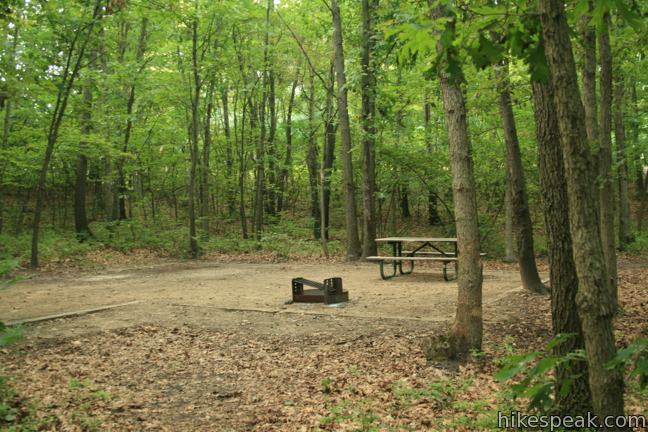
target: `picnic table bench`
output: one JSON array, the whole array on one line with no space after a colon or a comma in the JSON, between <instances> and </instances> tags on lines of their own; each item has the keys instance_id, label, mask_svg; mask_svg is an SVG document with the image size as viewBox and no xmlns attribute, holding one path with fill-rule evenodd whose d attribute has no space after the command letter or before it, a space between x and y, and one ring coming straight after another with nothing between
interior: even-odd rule
<instances>
[{"instance_id":1,"label":"picnic table bench","mask_svg":"<svg viewBox=\"0 0 648 432\"><path fill-rule=\"evenodd\" d=\"M378 262L380 265L380 272L382 279L389 279L394 277L399 273L402 275L412 274L414 268L415 262L432 262L437 261L443 263L443 274L444 280L449 281L456 278L457 270L457 261L458 251L456 238L412 237L388 237L374 240L379 244L389 244L392 248L392 256L369 256L366 260ZM392 269L391 274L385 274L385 263L391 263ZM409 250L403 250L403 243L412 243L413 247ZM453 262L453 274L449 276L448 265ZM409 263L409 269L404 269L403 263Z\"/></svg>"}]
</instances>

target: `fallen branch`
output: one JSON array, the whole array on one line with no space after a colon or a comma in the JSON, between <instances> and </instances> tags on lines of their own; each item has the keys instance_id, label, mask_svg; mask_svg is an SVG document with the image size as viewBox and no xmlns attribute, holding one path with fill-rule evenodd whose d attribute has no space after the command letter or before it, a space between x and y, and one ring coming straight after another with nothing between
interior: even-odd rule
<instances>
[{"instance_id":1,"label":"fallen branch","mask_svg":"<svg viewBox=\"0 0 648 432\"><path fill-rule=\"evenodd\" d=\"M139 301L132 301L130 302L117 304L98 307L96 308L67 312L56 314L14 321L5 322L5 324L9 326L22 324L42 322L62 318L73 317L85 315L99 312L116 308L121 307L133 305L141 302Z\"/></svg>"}]
</instances>

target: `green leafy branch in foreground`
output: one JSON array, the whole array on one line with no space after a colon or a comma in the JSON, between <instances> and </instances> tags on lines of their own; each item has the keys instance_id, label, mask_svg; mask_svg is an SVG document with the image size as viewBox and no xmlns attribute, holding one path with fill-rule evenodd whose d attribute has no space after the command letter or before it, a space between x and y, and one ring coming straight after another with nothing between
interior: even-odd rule
<instances>
[{"instance_id":1,"label":"green leafy branch in foreground","mask_svg":"<svg viewBox=\"0 0 648 432\"><path fill-rule=\"evenodd\" d=\"M552 354L554 348L573 337L573 334L562 334L553 338L542 351L536 351L513 355L505 358L502 363L503 367L496 373L495 378L501 382L511 381L518 376L518 380L510 385L511 394L514 399L525 398L529 400L529 409L534 411L549 412L555 407L553 396L557 383L553 371L560 366L570 369L578 362L586 362L585 350L579 350L560 356ZM648 338L639 338L626 347L618 350L615 356L606 366L610 369L629 369L629 376L638 378L640 388L645 389L648 385ZM565 381L559 390L560 395L567 395L571 390L571 383L580 376L574 373L569 380Z\"/></svg>"},{"instance_id":2,"label":"green leafy branch in foreground","mask_svg":"<svg viewBox=\"0 0 648 432\"><path fill-rule=\"evenodd\" d=\"M557 366L562 366L568 369L578 362L586 361L584 350L579 350L560 356L552 354L553 349L571 338L574 334L561 334L552 339L543 350L509 356L503 360L503 366L495 376L498 381L503 382L509 381L518 375L522 378L510 386L513 398L529 398L529 409L534 411L549 412L554 406L553 395L557 382L552 372ZM564 382L559 390L562 395L568 394L571 390L571 383L579 376L575 374L570 379Z\"/></svg>"}]
</instances>

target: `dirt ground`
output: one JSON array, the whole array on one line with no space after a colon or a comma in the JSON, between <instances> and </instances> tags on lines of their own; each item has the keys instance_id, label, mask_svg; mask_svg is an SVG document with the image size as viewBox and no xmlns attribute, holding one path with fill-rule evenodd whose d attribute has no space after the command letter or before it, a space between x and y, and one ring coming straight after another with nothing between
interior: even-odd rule
<instances>
[{"instance_id":1,"label":"dirt ground","mask_svg":"<svg viewBox=\"0 0 648 432\"><path fill-rule=\"evenodd\" d=\"M75 319L71 328L54 324L36 328L37 335L47 335L50 329L59 336L95 330L119 328L149 322L167 325L181 324L217 327L245 312L262 312L251 316L245 324L261 331L277 334L294 334L294 326L285 329L280 325L268 327L264 315L287 315L288 320L303 320L302 315L314 323L300 326L304 332L320 330L318 317L349 317L376 320L417 320L435 322L445 322L452 318L456 304L456 282L444 282L439 267L417 268L413 274L382 281L376 264L255 264L200 262L168 262L142 268L118 269L83 274L45 275L20 282L1 292L0 320L11 322L61 313L135 301L140 303ZM350 292L350 302L331 307L320 304L287 304L291 298L291 279L297 276L319 281L332 276L342 277L345 289ZM500 317L509 311L497 307L499 300L521 287L518 272L503 270L487 270L484 274L484 303L493 305L497 312L492 317ZM258 326L254 317L264 317Z\"/></svg>"},{"instance_id":2,"label":"dirt ground","mask_svg":"<svg viewBox=\"0 0 648 432\"><path fill-rule=\"evenodd\" d=\"M0 321L17 321L47 315L133 301L138 303L92 314L48 321L30 326L25 341L1 352L0 375L15 376L16 405L27 406L45 423L44 430L77 431L155 431L160 430L217 431L404 430L490 430L500 385L492 379L494 365L492 355L506 350L542 346L550 336L550 310L548 298L523 292L515 267L487 264L484 281L485 357L464 366L427 363L420 347L420 338L447 330L456 306L456 282L444 282L438 267L423 268L411 275L383 281L373 264L259 264L163 261L152 265L116 268L97 271L39 275L0 291ZM643 264L622 270L623 298L632 298L620 323L619 341L648 331L648 290L644 287L648 272ZM316 304L285 304L291 297L290 280L297 275L316 280L339 275L350 294L350 303L334 307Z\"/></svg>"}]
</instances>

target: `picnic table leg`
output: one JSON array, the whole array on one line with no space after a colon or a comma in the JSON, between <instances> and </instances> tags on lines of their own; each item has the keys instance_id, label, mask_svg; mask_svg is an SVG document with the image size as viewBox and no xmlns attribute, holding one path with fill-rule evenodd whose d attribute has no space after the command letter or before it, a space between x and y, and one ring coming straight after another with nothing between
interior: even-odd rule
<instances>
[{"instance_id":1,"label":"picnic table leg","mask_svg":"<svg viewBox=\"0 0 648 432\"><path fill-rule=\"evenodd\" d=\"M381 278L384 280L390 279L396 276L397 272L396 262L394 260L392 263L392 274L390 275L385 275L384 270L385 261L381 259L380 264L380 270Z\"/></svg>"},{"instance_id":2,"label":"picnic table leg","mask_svg":"<svg viewBox=\"0 0 648 432\"><path fill-rule=\"evenodd\" d=\"M458 274L457 272L458 268L457 265L458 265L456 261L453 262L454 266L454 275L451 277L449 277L447 267L450 262L446 261L444 261L443 266L443 274L444 280L448 282L456 279Z\"/></svg>"}]
</instances>

